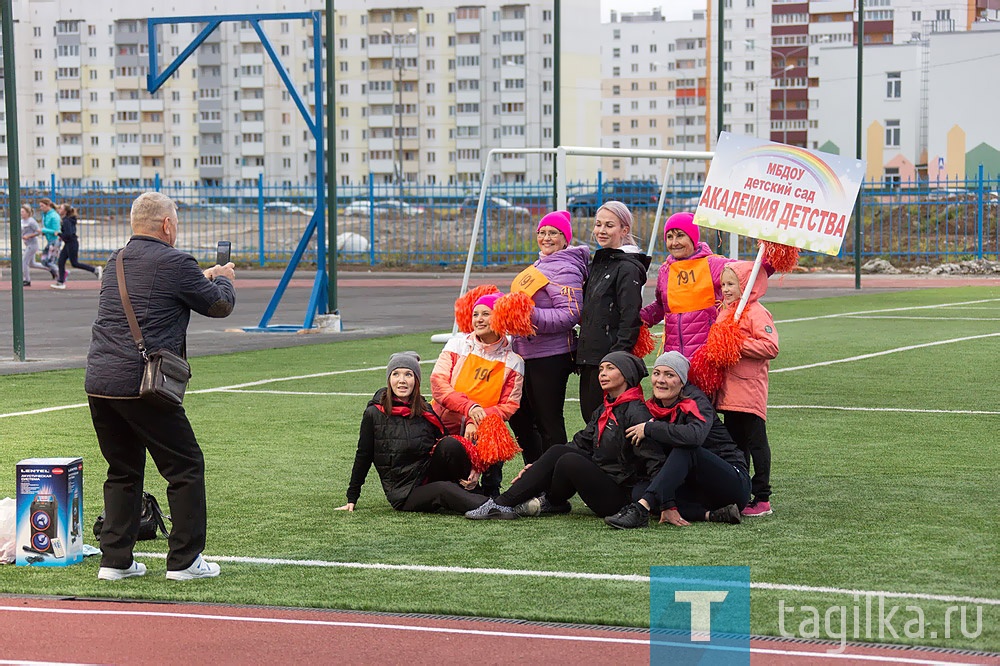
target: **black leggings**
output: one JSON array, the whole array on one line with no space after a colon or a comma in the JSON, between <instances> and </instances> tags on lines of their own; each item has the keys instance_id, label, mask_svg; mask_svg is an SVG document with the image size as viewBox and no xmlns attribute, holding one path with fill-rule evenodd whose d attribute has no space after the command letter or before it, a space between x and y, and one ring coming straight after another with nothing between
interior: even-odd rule
<instances>
[{"instance_id":1,"label":"black leggings","mask_svg":"<svg viewBox=\"0 0 1000 666\"><path fill-rule=\"evenodd\" d=\"M58 259L58 268L59 274L58 281L62 283L66 281L66 275L65 266L68 259L73 267L88 271L92 273L96 273L96 267L80 262L78 258L79 244L77 237L69 237L64 239L64 243Z\"/></svg>"},{"instance_id":2,"label":"black leggings","mask_svg":"<svg viewBox=\"0 0 1000 666\"><path fill-rule=\"evenodd\" d=\"M723 411L725 426L739 449L743 452L749 470L752 464L753 473L751 484L753 496L757 501L768 501L771 494L770 476L771 464L771 452L768 441L765 420L755 414L735 411Z\"/></svg>"},{"instance_id":3,"label":"black leggings","mask_svg":"<svg viewBox=\"0 0 1000 666\"><path fill-rule=\"evenodd\" d=\"M452 437L445 437L438 442L431 457L431 463L423 483L412 490L400 510L416 512L436 512L440 510L463 513L482 505L486 497L466 490L457 482L468 477L471 471L471 462L462 443Z\"/></svg>"},{"instance_id":4,"label":"black leggings","mask_svg":"<svg viewBox=\"0 0 1000 666\"><path fill-rule=\"evenodd\" d=\"M558 445L550 448L505 492L496 499L496 503L503 506L514 506L544 492L553 504L565 502L576 493L594 513L602 517L613 515L632 500L630 490L619 486L614 479L576 448L565 445Z\"/></svg>"},{"instance_id":5,"label":"black leggings","mask_svg":"<svg viewBox=\"0 0 1000 666\"><path fill-rule=\"evenodd\" d=\"M603 403L604 395L599 383L600 366L595 365L580 365L579 369L580 377L579 390L580 408L584 423L589 423L594 411Z\"/></svg>"},{"instance_id":6,"label":"black leggings","mask_svg":"<svg viewBox=\"0 0 1000 666\"><path fill-rule=\"evenodd\" d=\"M706 512L735 503L741 511L749 502L750 484L748 472L739 469L702 446L688 448L675 447L671 449L663 466L650 483L648 489L643 496L654 510L676 507L683 518L691 522L706 520Z\"/></svg>"},{"instance_id":7,"label":"black leggings","mask_svg":"<svg viewBox=\"0 0 1000 666\"><path fill-rule=\"evenodd\" d=\"M522 450L522 456L525 463L532 463L539 459L543 452L553 446L568 443L564 415L564 408L568 378L575 368L571 353L526 360L521 403L519 409L510 419L509 423Z\"/></svg>"}]
</instances>

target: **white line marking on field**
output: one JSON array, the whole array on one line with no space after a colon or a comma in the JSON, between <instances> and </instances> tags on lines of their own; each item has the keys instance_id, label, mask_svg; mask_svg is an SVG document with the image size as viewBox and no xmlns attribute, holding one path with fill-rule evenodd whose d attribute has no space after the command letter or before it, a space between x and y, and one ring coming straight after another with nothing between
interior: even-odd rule
<instances>
[{"instance_id":1,"label":"white line marking on field","mask_svg":"<svg viewBox=\"0 0 1000 666\"><path fill-rule=\"evenodd\" d=\"M212 561L251 564L298 566L325 568L338 568L467 574L596 580L648 583L650 579L647 575L509 569L395 564L283 559L275 558L257 558L242 556L206 555ZM979 598L931 594L818 587L772 583L750 583L751 589L760 589L826 593L893 598L907 598L957 603L964 603L1000 606L1000 599ZM147 553L137 552L134 556L147 558L166 559L166 553Z\"/></svg>"},{"instance_id":2,"label":"white line marking on field","mask_svg":"<svg viewBox=\"0 0 1000 666\"><path fill-rule=\"evenodd\" d=\"M837 406L803 405L768 405L768 409L798 409L873 412L924 413L933 414L989 415L1000 415L1000 411L972 410L919 409L913 408L893 408Z\"/></svg>"},{"instance_id":3,"label":"white line marking on field","mask_svg":"<svg viewBox=\"0 0 1000 666\"><path fill-rule=\"evenodd\" d=\"M391 623L323 620L253 616L244 616L156 611L141 611L52 608L35 608L19 606L0 607L0 611L34 613L39 614L132 617L151 617L173 619L188 619L200 622L207 620L242 623L386 630L422 633L521 639L646 646L651 642L649 638L624 638L609 636L597 636L499 631L450 627L421 626ZM751 653L865 661L916 664L966 664L966 662L946 662L908 657L810 651L798 649L763 648L749 647ZM743 648L731 646L719 646L705 645L699 648L743 653ZM655 645L672 647L691 648L691 643L656 641ZM0 663L22 664L32 662L16 661L0 661ZM636 633L647 633L638 628Z\"/></svg>"},{"instance_id":4,"label":"white line marking on field","mask_svg":"<svg viewBox=\"0 0 1000 666\"><path fill-rule=\"evenodd\" d=\"M88 403L76 403L78 404L63 405L10 413L0 414L0 418L5 418L34 415L59 411L80 408L88 407Z\"/></svg>"},{"instance_id":5,"label":"white line marking on field","mask_svg":"<svg viewBox=\"0 0 1000 666\"><path fill-rule=\"evenodd\" d=\"M850 319L871 320L908 320L931 321L1000 321L1000 318L990 318L962 317L904 316L882 315L850 315L845 317Z\"/></svg>"},{"instance_id":6,"label":"white line marking on field","mask_svg":"<svg viewBox=\"0 0 1000 666\"><path fill-rule=\"evenodd\" d=\"M769 370L770 374L794 371L862 360L912 350L967 341L1000 336L1000 332L943 340L907 346L866 354L844 358L785 368L773 369Z\"/></svg>"},{"instance_id":7,"label":"white line marking on field","mask_svg":"<svg viewBox=\"0 0 1000 666\"><path fill-rule=\"evenodd\" d=\"M934 309L984 303L1000 302L1000 299L982 299L972 301L916 306L880 309L823 315L817 316L796 318L776 321L775 324L781 324L816 320L832 318L848 317L857 315L874 314L889 312L896 312L929 309Z\"/></svg>"}]
</instances>

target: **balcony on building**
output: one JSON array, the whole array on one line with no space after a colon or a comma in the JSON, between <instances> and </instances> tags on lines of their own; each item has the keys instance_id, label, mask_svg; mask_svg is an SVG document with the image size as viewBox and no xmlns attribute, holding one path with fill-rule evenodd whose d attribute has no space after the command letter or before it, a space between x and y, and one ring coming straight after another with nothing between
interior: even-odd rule
<instances>
[{"instance_id":1,"label":"balcony on building","mask_svg":"<svg viewBox=\"0 0 1000 666\"><path fill-rule=\"evenodd\" d=\"M375 159L368 162L369 171L371 171L376 177L382 174L393 174L395 171L395 162L391 159ZM380 179L376 178L376 182L380 182Z\"/></svg>"},{"instance_id":2,"label":"balcony on building","mask_svg":"<svg viewBox=\"0 0 1000 666\"><path fill-rule=\"evenodd\" d=\"M264 97L259 98L247 97L241 94L239 106L240 111L264 111Z\"/></svg>"},{"instance_id":3,"label":"balcony on building","mask_svg":"<svg viewBox=\"0 0 1000 666\"><path fill-rule=\"evenodd\" d=\"M396 115L392 113L388 114L372 114L370 111L368 118L368 124L370 128L391 128L395 126L396 122Z\"/></svg>"},{"instance_id":4,"label":"balcony on building","mask_svg":"<svg viewBox=\"0 0 1000 666\"><path fill-rule=\"evenodd\" d=\"M65 99L59 98L57 101L57 110L59 113L72 112L81 112L82 108L81 99Z\"/></svg>"},{"instance_id":5,"label":"balcony on building","mask_svg":"<svg viewBox=\"0 0 1000 666\"><path fill-rule=\"evenodd\" d=\"M118 179L141 178L141 167L139 164L129 165L120 165L116 167L116 174Z\"/></svg>"},{"instance_id":6,"label":"balcony on building","mask_svg":"<svg viewBox=\"0 0 1000 666\"><path fill-rule=\"evenodd\" d=\"M60 144L58 147L58 153L60 157L82 157L83 153L83 148L82 144L78 143L76 144Z\"/></svg>"},{"instance_id":7,"label":"balcony on building","mask_svg":"<svg viewBox=\"0 0 1000 666\"><path fill-rule=\"evenodd\" d=\"M145 112L162 112L164 109L164 103L162 97L158 97L156 98L147 98L139 100L139 110Z\"/></svg>"}]
</instances>

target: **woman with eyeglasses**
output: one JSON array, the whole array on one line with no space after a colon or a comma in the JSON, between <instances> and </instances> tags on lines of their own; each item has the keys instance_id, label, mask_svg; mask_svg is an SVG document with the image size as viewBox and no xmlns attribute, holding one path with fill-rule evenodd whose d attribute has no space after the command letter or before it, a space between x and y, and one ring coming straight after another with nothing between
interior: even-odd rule
<instances>
[{"instance_id":1,"label":"woman with eyeglasses","mask_svg":"<svg viewBox=\"0 0 1000 666\"><path fill-rule=\"evenodd\" d=\"M535 233L540 257L516 277L511 286L511 294L521 293L530 298L530 335L512 335L513 350L524 359L525 367L521 405L509 422L523 451L523 459L526 465L536 461L544 451L555 445L564 445L568 442L563 412L569 375L575 371L575 353L577 342L575 327L580 321L583 285L588 273L590 255L588 246L570 246L573 237L570 212L563 210L547 213L539 222Z\"/></svg>"}]
</instances>

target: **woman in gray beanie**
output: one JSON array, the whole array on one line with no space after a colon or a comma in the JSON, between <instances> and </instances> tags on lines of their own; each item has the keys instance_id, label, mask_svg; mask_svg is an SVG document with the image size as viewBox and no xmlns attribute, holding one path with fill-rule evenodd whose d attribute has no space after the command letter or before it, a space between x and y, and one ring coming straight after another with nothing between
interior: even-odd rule
<instances>
[{"instance_id":1,"label":"woman in gray beanie","mask_svg":"<svg viewBox=\"0 0 1000 666\"><path fill-rule=\"evenodd\" d=\"M445 427L420 392L421 369L419 356L414 352L398 352L390 357L386 370L386 386L379 389L368 403L362 418L358 446L347 494L348 503L336 509L354 512L363 484L372 465L378 473L387 499L394 509L404 511L436 512L440 510L464 512L480 505L486 497L470 492L478 483L480 471L473 463L474 451L470 453L461 440L446 435Z\"/></svg>"},{"instance_id":2,"label":"woman in gray beanie","mask_svg":"<svg viewBox=\"0 0 1000 666\"><path fill-rule=\"evenodd\" d=\"M569 444L551 447L533 464L527 465L508 490L464 515L471 519L504 519L570 512L569 500L576 493L598 517L609 516L625 503L640 496L665 459L662 448L649 442L634 447L625 437L626 428L650 420L640 382L648 374L642 360L627 352L612 352L604 356L599 367L599 382L604 393L603 408L596 408L586 428L576 434Z\"/></svg>"},{"instance_id":3,"label":"woman in gray beanie","mask_svg":"<svg viewBox=\"0 0 1000 666\"><path fill-rule=\"evenodd\" d=\"M741 511L750 499L750 481L746 463L706 395L694 385L687 383L689 361L678 351L670 351L656 358L651 376L654 397L645 403L654 419L628 427L625 434L637 446L653 444L666 454L666 461L637 501L626 504L615 514L604 519L607 524L620 529L647 527L651 512L659 512L661 523L668 522L676 526L686 526L695 521L739 523Z\"/></svg>"}]
</instances>

